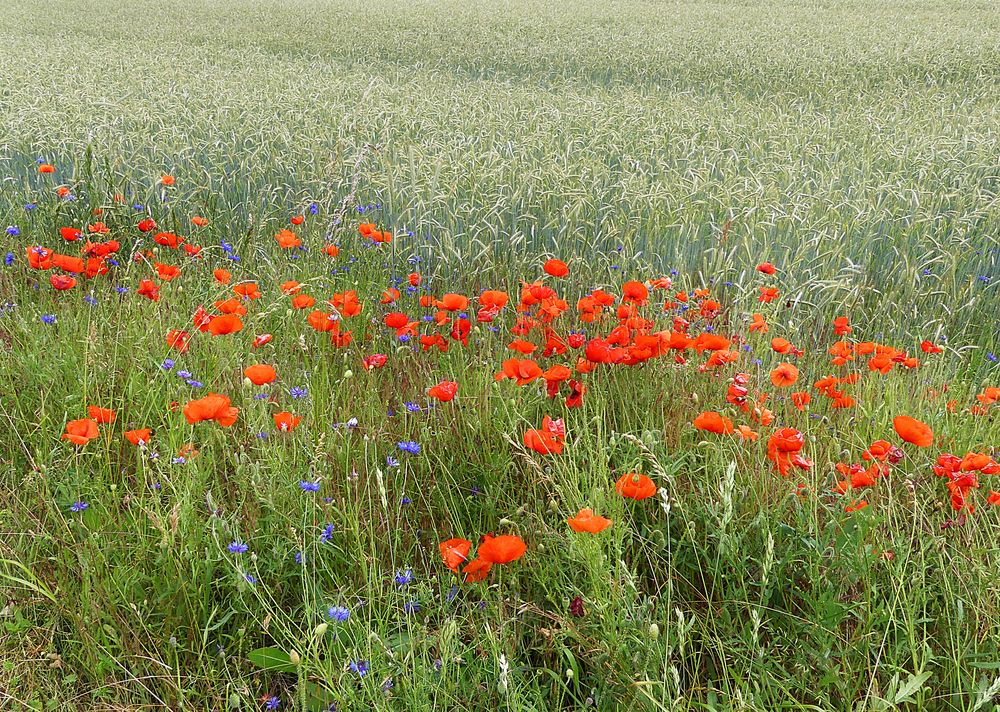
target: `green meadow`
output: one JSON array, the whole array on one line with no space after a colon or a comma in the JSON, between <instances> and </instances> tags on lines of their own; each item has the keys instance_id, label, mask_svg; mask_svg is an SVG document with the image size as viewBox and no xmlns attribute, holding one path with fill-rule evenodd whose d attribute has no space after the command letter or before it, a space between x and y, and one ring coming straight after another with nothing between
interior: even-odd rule
<instances>
[{"instance_id":1,"label":"green meadow","mask_svg":"<svg viewBox=\"0 0 1000 712\"><path fill-rule=\"evenodd\" d=\"M985 711L1000 708L999 474L966 466L969 452L1000 459L1000 12L989 0L667 2L252 0L11 0L0 10L0 320L0 710L926 710ZM459 537L481 554L488 534L519 536L528 549L475 583L446 567L438 544ZM567 384L497 378L512 357L568 367L585 388L579 408L567 403ZM87 240L116 242L97 275L31 267L32 247L85 257ZM255 283L263 296L240 301L242 331L214 336L197 328L198 307L216 316L235 285ZM727 347L635 355L644 336L685 332L726 336ZM188 422L187 403L221 393L240 411L235 423ZM800 432L804 464L781 476L767 442L786 428ZM524 435L562 418L566 445L558 455L533 451ZM62 437L94 405L117 413L82 445ZM595 366L591 344L622 326L629 357ZM706 432L692 424L702 411L717 412L756 436ZM352 340L339 343L306 319L312 309L333 310ZM614 522L598 534L575 532L566 522L586 507ZM893 423L905 415L934 430L929 447L905 440ZM615 484L629 472L651 477L656 494L637 501ZM506 291L511 300L492 321L477 318L482 290ZM837 488L851 463L880 468L874 482ZM592 322L579 304L598 288L615 297ZM243 376L251 364L274 365L279 380L259 387ZM833 374L850 398L837 401L814 384ZM786 389L771 373L791 361L800 379ZM290 281L316 304L301 309L280 286ZM450 402L426 394L442 380L459 384ZM469 306L451 310L426 300L467 294ZM406 335L384 325L390 311L414 322ZM624 297L627 281L647 283L648 301ZM354 291L362 313L351 316L334 296ZM181 236L197 255L154 239L159 232ZM358 231L367 222L393 237L375 244ZM274 236L290 228L303 245L283 250ZM165 340L171 329L190 332L185 352ZM830 363L836 342L851 344L847 363ZM550 257L569 266L565 278L542 271ZM284 433L273 417L286 411L302 419ZM545 348L578 333L588 346ZM158 301L140 296L143 279L156 283ZM434 333L448 348L422 347L419 337ZM893 448L887 461L871 454L880 439ZM526 299L537 280L556 292ZM833 320L844 315L853 331L835 334ZM726 398L746 381L747 404ZM124 432L151 429L138 447ZM538 350L510 350L519 337ZM770 329L749 329L757 313ZM172 280L156 263L180 268Z\"/></svg>"}]
</instances>

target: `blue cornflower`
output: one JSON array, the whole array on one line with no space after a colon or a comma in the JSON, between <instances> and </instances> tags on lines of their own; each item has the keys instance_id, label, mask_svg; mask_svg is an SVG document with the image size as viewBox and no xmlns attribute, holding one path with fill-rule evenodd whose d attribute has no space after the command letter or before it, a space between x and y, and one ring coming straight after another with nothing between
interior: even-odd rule
<instances>
[{"instance_id":1,"label":"blue cornflower","mask_svg":"<svg viewBox=\"0 0 1000 712\"><path fill-rule=\"evenodd\" d=\"M270 397L268 393L264 392L265 393L260 393L256 394L253 396L254 400L266 400Z\"/></svg>"},{"instance_id":2,"label":"blue cornflower","mask_svg":"<svg viewBox=\"0 0 1000 712\"><path fill-rule=\"evenodd\" d=\"M244 576L244 580L248 583L254 586L257 582L256 578L251 574L245 572Z\"/></svg>"},{"instance_id":3,"label":"blue cornflower","mask_svg":"<svg viewBox=\"0 0 1000 712\"><path fill-rule=\"evenodd\" d=\"M87 295L82 298L84 302L91 306L95 306L97 303L97 299L92 295Z\"/></svg>"},{"instance_id":4,"label":"blue cornflower","mask_svg":"<svg viewBox=\"0 0 1000 712\"><path fill-rule=\"evenodd\" d=\"M401 504L403 505L407 505L412 504L413 500L405 496L401 498Z\"/></svg>"},{"instance_id":5,"label":"blue cornflower","mask_svg":"<svg viewBox=\"0 0 1000 712\"><path fill-rule=\"evenodd\" d=\"M363 677L367 675L369 671L369 661L361 660L350 662L349 669L360 677Z\"/></svg>"},{"instance_id":6,"label":"blue cornflower","mask_svg":"<svg viewBox=\"0 0 1000 712\"><path fill-rule=\"evenodd\" d=\"M395 583L399 586L404 587L413 581L413 570L408 568L402 571L396 571L394 578Z\"/></svg>"},{"instance_id":7,"label":"blue cornflower","mask_svg":"<svg viewBox=\"0 0 1000 712\"><path fill-rule=\"evenodd\" d=\"M987 360L988 360L995 363L999 360L997 356L991 352L988 352L986 355Z\"/></svg>"},{"instance_id":8,"label":"blue cornflower","mask_svg":"<svg viewBox=\"0 0 1000 712\"><path fill-rule=\"evenodd\" d=\"M37 205L34 203L29 202L24 205L24 209L27 213L36 209Z\"/></svg>"},{"instance_id":9,"label":"blue cornflower","mask_svg":"<svg viewBox=\"0 0 1000 712\"><path fill-rule=\"evenodd\" d=\"M392 468L397 468L401 465L398 459L391 456L387 456L386 461L387 467Z\"/></svg>"},{"instance_id":10,"label":"blue cornflower","mask_svg":"<svg viewBox=\"0 0 1000 712\"><path fill-rule=\"evenodd\" d=\"M196 389L198 388L202 388L204 384L201 382L194 379L187 379L186 382L189 386Z\"/></svg>"},{"instance_id":11,"label":"blue cornflower","mask_svg":"<svg viewBox=\"0 0 1000 712\"><path fill-rule=\"evenodd\" d=\"M51 314L43 314L41 317L41 321L46 324L52 324L56 323L56 316Z\"/></svg>"},{"instance_id":12,"label":"blue cornflower","mask_svg":"<svg viewBox=\"0 0 1000 712\"><path fill-rule=\"evenodd\" d=\"M314 202L309 205L308 210L311 215L315 215L318 214L319 210L319 206Z\"/></svg>"},{"instance_id":13,"label":"blue cornflower","mask_svg":"<svg viewBox=\"0 0 1000 712\"><path fill-rule=\"evenodd\" d=\"M16 226L11 225L6 228L6 233L12 237L18 237L21 233L20 229Z\"/></svg>"},{"instance_id":14,"label":"blue cornflower","mask_svg":"<svg viewBox=\"0 0 1000 712\"><path fill-rule=\"evenodd\" d=\"M141 204L133 204L133 208L136 212L140 212L144 211L144 206Z\"/></svg>"},{"instance_id":15,"label":"blue cornflower","mask_svg":"<svg viewBox=\"0 0 1000 712\"><path fill-rule=\"evenodd\" d=\"M82 512L89 508L89 503L80 500L73 503L70 507L70 511L76 513Z\"/></svg>"},{"instance_id":16,"label":"blue cornflower","mask_svg":"<svg viewBox=\"0 0 1000 712\"><path fill-rule=\"evenodd\" d=\"M229 552L235 554L242 554L248 552L248 546L244 543L237 540L233 540L227 547Z\"/></svg>"},{"instance_id":17,"label":"blue cornflower","mask_svg":"<svg viewBox=\"0 0 1000 712\"><path fill-rule=\"evenodd\" d=\"M293 387L290 391L290 396L294 399L302 399L308 397L308 390L304 387Z\"/></svg>"},{"instance_id":18,"label":"blue cornflower","mask_svg":"<svg viewBox=\"0 0 1000 712\"><path fill-rule=\"evenodd\" d=\"M193 375L192 373L186 370L178 370L176 373L177 377L184 379L190 379Z\"/></svg>"},{"instance_id":19,"label":"blue cornflower","mask_svg":"<svg viewBox=\"0 0 1000 712\"><path fill-rule=\"evenodd\" d=\"M407 402L403 403L407 411L412 413L421 411L421 406L415 402Z\"/></svg>"},{"instance_id":20,"label":"blue cornflower","mask_svg":"<svg viewBox=\"0 0 1000 712\"><path fill-rule=\"evenodd\" d=\"M174 458L173 458L171 462L175 465L179 465L186 464L186 459L182 456Z\"/></svg>"},{"instance_id":21,"label":"blue cornflower","mask_svg":"<svg viewBox=\"0 0 1000 712\"><path fill-rule=\"evenodd\" d=\"M446 601L449 603L453 602L457 598L459 591L458 585L452 585L449 591L446 595Z\"/></svg>"},{"instance_id":22,"label":"blue cornflower","mask_svg":"<svg viewBox=\"0 0 1000 712\"><path fill-rule=\"evenodd\" d=\"M4 259L5 266L10 266L15 260L15 256L13 252L7 252Z\"/></svg>"},{"instance_id":23,"label":"blue cornflower","mask_svg":"<svg viewBox=\"0 0 1000 712\"><path fill-rule=\"evenodd\" d=\"M315 492L319 491L320 487L319 481L313 481L299 480L299 488L306 492Z\"/></svg>"},{"instance_id":24,"label":"blue cornflower","mask_svg":"<svg viewBox=\"0 0 1000 712\"><path fill-rule=\"evenodd\" d=\"M117 286L116 285L115 290L118 294L126 294L130 291L127 287L121 286Z\"/></svg>"},{"instance_id":25,"label":"blue cornflower","mask_svg":"<svg viewBox=\"0 0 1000 712\"><path fill-rule=\"evenodd\" d=\"M404 604L404 612L408 614L418 613L420 609L420 602L415 600L414 601L410 601Z\"/></svg>"},{"instance_id":26,"label":"blue cornflower","mask_svg":"<svg viewBox=\"0 0 1000 712\"><path fill-rule=\"evenodd\" d=\"M265 704L265 709L270 710L277 710L280 705L280 699L275 696L271 696L266 699Z\"/></svg>"},{"instance_id":27,"label":"blue cornflower","mask_svg":"<svg viewBox=\"0 0 1000 712\"><path fill-rule=\"evenodd\" d=\"M334 529L334 525L335 524L331 523L326 524L322 533L321 532L320 540L326 542L332 540Z\"/></svg>"},{"instance_id":28,"label":"blue cornflower","mask_svg":"<svg viewBox=\"0 0 1000 712\"><path fill-rule=\"evenodd\" d=\"M417 442L413 441L404 441L398 443L399 449L410 454L419 454L421 450L420 446Z\"/></svg>"},{"instance_id":29,"label":"blue cornflower","mask_svg":"<svg viewBox=\"0 0 1000 712\"><path fill-rule=\"evenodd\" d=\"M398 336L398 341L401 343L408 343L411 339L411 337L407 334L402 334Z\"/></svg>"},{"instance_id":30,"label":"blue cornflower","mask_svg":"<svg viewBox=\"0 0 1000 712\"><path fill-rule=\"evenodd\" d=\"M114 267L118 267L120 263L115 259L113 258L108 258L107 263L110 266Z\"/></svg>"},{"instance_id":31,"label":"blue cornflower","mask_svg":"<svg viewBox=\"0 0 1000 712\"><path fill-rule=\"evenodd\" d=\"M304 552L299 551L294 554L295 563L301 565L305 563L306 558Z\"/></svg>"},{"instance_id":32,"label":"blue cornflower","mask_svg":"<svg viewBox=\"0 0 1000 712\"><path fill-rule=\"evenodd\" d=\"M346 622L350 616L350 609L342 606L332 606L328 608L327 614L330 619L339 622Z\"/></svg>"},{"instance_id":33,"label":"blue cornflower","mask_svg":"<svg viewBox=\"0 0 1000 712\"><path fill-rule=\"evenodd\" d=\"M981 275L977 277L978 281L985 283L989 282L990 281L990 277L986 275ZM9 232L9 227L8 230Z\"/></svg>"},{"instance_id":34,"label":"blue cornflower","mask_svg":"<svg viewBox=\"0 0 1000 712\"><path fill-rule=\"evenodd\" d=\"M170 370L174 367L175 363L174 359L165 358L160 367L164 370Z\"/></svg>"}]
</instances>

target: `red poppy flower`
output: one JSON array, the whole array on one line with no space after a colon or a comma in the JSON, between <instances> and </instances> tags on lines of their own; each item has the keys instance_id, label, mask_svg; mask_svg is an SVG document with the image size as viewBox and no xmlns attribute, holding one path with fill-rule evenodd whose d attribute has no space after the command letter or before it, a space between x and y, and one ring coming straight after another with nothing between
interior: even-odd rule
<instances>
[{"instance_id":1,"label":"red poppy flower","mask_svg":"<svg viewBox=\"0 0 1000 712\"><path fill-rule=\"evenodd\" d=\"M213 393L209 393L206 397L188 402L184 409L184 415L189 425L204 421L213 420L223 427L229 427L235 423L240 409L230 406L230 399L226 396Z\"/></svg>"},{"instance_id":2,"label":"red poppy flower","mask_svg":"<svg viewBox=\"0 0 1000 712\"><path fill-rule=\"evenodd\" d=\"M90 418L69 421L66 425L66 432L62 435L62 439L68 440L74 444L82 446L99 435L98 425L96 421Z\"/></svg>"},{"instance_id":3,"label":"red poppy flower","mask_svg":"<svg viewBox=\"0 0 1000 712\"><path fill-rule=\"evenodd\" d=\"M899 436L903 440L919 447L929 447L933 442L933 431L927 424L908 416L899 416L894 418L893 425L896 432Z\"/></svg>"},{"instance_id":4,"label":"red poppy flower","mask_svg":"<svg viewBox=\"0 0 1000 712\"><path fill-rule=\"evenodd\" d=\"M132 444L137 446L149 443L152 432L150 428L136 429L123 432L125 439Z\"/></svg>"},{"instance_id":5,"label":"red poppy flower","mask_svg":"<svg viewBox=\"0 0 1000 712\"><path fill-rule=\"evenodd\" d=\"M110 424L115 422L116 418L116 412L112 409L90 405L88 408L88 416L99 424Z\"/></svg>"},{"instance_id":6,"label":"red poppy flower","mask_svg":"<svg viewBox=\"0 0 1000 712\"><path fill-rule=\"evenodd\" d=\"M799 375L799 371L793 364L787 363L782 363L770 372L770 379L773 385L780 388L788 387L794 384L798 379Z\"/></svg>"},{"instance_id":7,"label":"red poppy flower","mask_svg":"<svg viewBox=\"0 0 1000 712\"><path fill-rule=\"evenodd\" d=\"M243 329L243 324L241 320L238 316L231 314L226 314L214 317L208 322L207 331L214 336L226 335L239 332Z\"/></svg>"},{"instance_id":8,"label":"red poppy flower","mask_svg":"<svg viewBox=\"0 0 1000 712\"><path fill-rule=\"evenodd\" d=\"M694 426L698 429L717 434L731 434L735 431L731 420L714 411L706 411L697 416L693 422Z\"/></svg>"},{"instance_id":9,"label":"red poppy flower","mask_svg":"<svg viewBox=\"0 0 1000 712\"><path fill-rule=\"evenodd\" d=\"M175 348L182 353L185 353L189 347L189 336L188 332L174 329L169 331L166 336L166 342L169 347Z\"/></svg>"},{"instance_id":10,"label":"red poppy flower","mask_svg":"<svg viewBox=\"0 0 1000 712\"><path fill-rule=\"evenodd\" d=\"M526 545L520 537L511 535L503 535L496 537L489 537L480 545L477 551L477 557L495 565L509 563L520 558L526 552Z\"/></svg>"},{"instance_id":11,"label":"red poppy flower","mask_svg":"<svg viewBox=\"0 0 1000 712\"><path fill-rule=\"evenodd\" d=\"M544 264L543 269L547 275L559 278L567 276L569 272L568 266L562 260L556 259L549 259Z\"/></svg>"},{"instance_id":12,"label":"red poppy flower","mask_svg":"<svg viewBox=\"0 0 1000 712\"><path fill-rule=\"evenodd\" d=\"M542 428L528 430L523 437L524 446L542 455L561 454L564 448L565 430L561 419L555 421L546 415L543 419Z\"/></svg>"},{"instance_id":13,"label":"red poppy flower","mask_svg":"<svg viewBox=\"0 0 1000 712\"><path fill-rule=\"evenodd\" d=\"M576 516L567 520L570 527L577 533L587 533L596 534L606 529L612 525L612 520L597 515L589 508L582 508Z\"/></svg>"},{"instance_id":14,"label":"red poppy flower","mask_svg":"<svg viewBox=\"0 0 1000 712\"><path fill-rule=\"evenodd\" d=\"M448 402L452 400L457 393L459 383L451 381L443 381L428 390L426 394L430 397L435 398L442 402Z\"/></svg>"},{"instance_id":15,"label":"red poppy flower","mask_svg":"<svg viewBox=\"0 0 1000 712\"><path fill-rule=\"evenodd\" d=\"M277 377L276 371L272 366L263 364L258 364L247 367L244 371L244 375L254 384L259 386L273 382Z\"/></svg>"},{"instance_id":16,"label":"red poppy flower","mask_svg":"<svg viewBox=\"0 0 1000 712\"><path fill-rule=\"evenodd\" d=\"M285 411L283 412L275 413L273 417L276 426L279 431L285 432L289 432L295 429L301 420L301 416L296 416L289 412Z\"/></svg>"},{"instance_id":17,"label":"red poppy flower","mask_svg":"<svg viewBox=\"0 0 1000 712\"><path fill-rule=\"evenodd\" d=\"M656 494L657 488L652 479L645 475L634 473L626 473L619 478L616 483L616 491L622 496L630 499L641 500L651 497Z\"/></svg>"},{"instance_id":18,"label":"red poppy flower","mask_svg":"<svg viewBox=\"0 0 1000 712\"><path fill-rule=\"evenodd\" d=\"M459 568L467 559L472 546L472 542L465 539L457 538L452 538L439 544L439 549L446 566L454 572L458 572Z\"/></svg>"}]
</instances>

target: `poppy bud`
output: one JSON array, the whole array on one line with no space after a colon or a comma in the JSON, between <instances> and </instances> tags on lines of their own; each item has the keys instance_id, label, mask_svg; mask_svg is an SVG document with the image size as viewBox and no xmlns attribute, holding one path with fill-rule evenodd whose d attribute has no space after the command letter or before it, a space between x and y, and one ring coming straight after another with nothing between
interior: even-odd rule
<instances>
[{"instance_id":1,"label":"poppy bud","mask_svg":"<svg viewBox=\"0 0 1000 712\"><path fill-rule=\"evenodd\" d=\"M696 404L698 404L700 399L697 393L692 393L692 401Z\"/></svg>"},{"instance_id":2,"label":"poppy bud","mask_svg":"<svg viewBox=\"0 0 1000 712\"><path fill-rule=\"evenodd\" d=\"M326 622L320 624L314 629L313 634L316 639L321 639L324 635L328 628L328 623L324 623Z\"/></svg>"},{"instance_id":3,"label":"poppy bud","mask_svg":"<svg viewBox=\"0 0 1000 712\"><path fill-rule=\"evenodd\" d=\"M293 649L289 653L289 660L293 665L298 666L301 662L300 656L297 651Z\"/></svg>"},{"instance_id":4,"label":"poppy bud","mask_svg":"<svg viewBox=\"0 0 1000 712\"><path fill-rule=\"evenodd\" d=\"M572 680L574 676L574 672L571 668L566 670L566 676L567 680Z\"/></svg>"},{"instance_id":5,"label":"poppy bud","mask_svg":"<svg viewBox=\"0 0 1000 712\"><path fill-rule=\"evenodd\" d=\"M346 379L352 378L354 374L352 370L348 369L344 371L343 377Z\"/></svg>"},{"instance_id":6,"label":"poppy bud","mask_svg":"<svg viewBox=\"0 0 1000 712\"><path fill-rule=\"evenodd\" d=\"M659 636L659 627L656 623L652 623L649 627L649 635L652 640L657 640Z\"/></svg>"}]
</instances>

